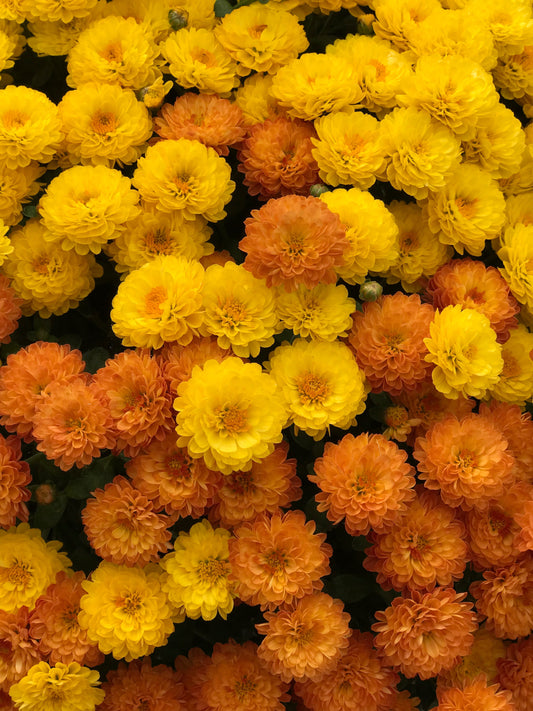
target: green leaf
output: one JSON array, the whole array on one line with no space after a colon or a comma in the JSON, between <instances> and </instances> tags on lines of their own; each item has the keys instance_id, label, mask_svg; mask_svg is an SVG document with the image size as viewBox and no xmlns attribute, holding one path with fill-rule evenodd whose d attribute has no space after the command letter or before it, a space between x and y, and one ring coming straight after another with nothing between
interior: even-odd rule
<instances>
[{"instance_id":1,"label":"green leaf","mask_svg":"<svg viewBox=\"0 0 533 711\"><path fill-rule=\"evenodd\" d=\"M363 551L370 546L366 536L361 535L352 538L351 546L353 550L359 551Z\"/></svg>"},{"instance_id":2,"label":"green leaf","mask_svg":"<svg viewBox=\"0 0 533 711\"><path fill-rule=\"evenodd\" d=\"M355 603L374 593L375 593L376 583L371 579L364 577L351 574L340 574L328 579L325 585L325 591L333 597L341 599L345 603Z\"/></svg>"},{"instance_id":3,"label":"green leaf","mask_svg":"<svg viewBox=\"0 0 533 711\"><path fill-rule=\"evenodd\" d=\"M61 518L65 510L67 503L67 496L62 492L57 494L56 498L50 504L38 504L32 519L32 525L42 530L51 528L57 524Z\"/></svg>"},{"instance_id":4,"label":"green leaf","mask_svg":"<svg viewBox=\"0 0 533 711\"><path fill-rule=\"evenodd\" d=\"M315 521L318 531L323 532L329 531L333 529L335 524L332 523L327 517L326 513L318 511L315 499L312 497L305 503L304 511L307 519Z\"/></svg>"},{"instance_id":5,"label":"green leaf","mask_svg":"<svg viewBox=\"0 0 533 711\"><path fill-rule=\"evenodd\" d=\"M111 357L110 353L104 347L97 347L87 351L83 355L84 361L86 365L86 371L93 374L97 372L98 369L104 366L106 361Z\"/></svg>"},{"instance_id":6,"label":"green leaf","mask_svg":"<svg viewBox=\"0 0 533 711\"><path fill-rule=\"evenodd\" d=\"M216 0L214 4L215 17L223 17L231 12L235 8L226 0Z\"/></svg>"},{"instance_id":7,"label":"green leaf","mask_svg":"<svg viewBox=\"0 0 533 711\"><path fill-rule=\"evenodd\" d=\"M64 492L67 497L72 499L81 500L87 499L93 491L99 488L103 488L107 483L111 482L115 475L116 460L112 455L105 458L97 460L84 469L84 470L79 476L74 473Z\"/></svg>"},{"instance_id":8,"label":"green leaf","mask_svg":"<svg viewBox=\"0 0 533 711\"><path fill-rule=\"evenodd\" d=\"M27 205L23 206L22 211L24 217L29 218L29 219L37 217L38 213L36 205L29 204L31 205Z\"/></svg>"}]
</instances>

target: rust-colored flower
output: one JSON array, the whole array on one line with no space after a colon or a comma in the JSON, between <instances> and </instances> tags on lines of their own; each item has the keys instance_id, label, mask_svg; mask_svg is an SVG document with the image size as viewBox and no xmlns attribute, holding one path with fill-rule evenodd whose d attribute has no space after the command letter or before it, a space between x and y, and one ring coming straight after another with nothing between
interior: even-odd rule
<instances>
[{"instance_id":1,"label":"rust-colored flower","mask_svg":"<svg viewBox=\"0 0 533 711\"><path fill-rule=\"evenodd\" d=\"M517 711L529 711L533 692L533 638L529 637L507 646L505 657L498 660L497 665L498 672L496 679L502 688L509 690L512 694L513 702Z\"/></svg>"},{"instance_id":2,"label":"rust-colored flower","mask_svg":"<svg viewBox=\"0 0 533 711\"><path fill-rule=\"evenodd\" d=\"M486 679L478 678L459 687L450 687L438 693L439 704L434 711L514 711L515 707L512 702L511 692L503 690L496 684L488 685Z\"/></svg>"},{"instance_id":3,"label":"rust-colored flower","mask_svg":"<svg viewBox=\"0 0 533 711\"><path fill-rule=\"evenodd\" d=\"M27 606L23 606L16 611L9 613L0 609L0 691L8 692L11 686L25 676L29 669L43 659L43 655L39 647L37 639L32 636L30 629L30 618Z\"/></svg>"},{"instance_id":4,"label":"rust-colored flower","mask_svg":"<svg viewBox=\"0 0 533 711\"><path fill-rule=\"evenodd\" d=\"M239 243L239 248L247 254L243 265L256 277L266 279L267 286L283 285L287 291L293 291L300 283L311 289L319 283L335 283L337 279L335 269L344 263L343 254L349 245L346 235L346 231L337 214L331 211L320 198L288 195L277 199L269 200L260 210L252 210L251 217L245 221L246 235Z\"/></svg>"},{"instance_id":5,"label":"rust-colored flower","mask_svg":"<svg viewBox=\"0 0 533 711\"><path fill-rule=\"evenodd\" d=\"M472 681L480 676L484 676L491 683L495 680L497 672L497 661L505 655L506 644L483 625L474 633L474 642L469 653L460 660L454 667L438 676L437 683L438 690L461 685Z\"/></svg>"},{"instance_id":6,"label":"rust-colored flower","mask_svg":"<svg viewBox=\"0 0 533 711\"><path fill-rule=\"evenodd\" d=\"M305 520L305 514L298 510L285 513L277 512L270 517L263 515L250 523L245 523L234 530L234 538L229 540L230 563L236 584L236 594L245 602L251 605L260 604L262 610L272 610L281 605L290 605L299 599L323 588L322 577L330 573L329 560L332 553L332 547L325 542L326 534L315 533L315 522Z\"/></svg>"},{"instance_id":7,"label":"rust-colored flower","mask_svg":"<svg viewBox=\"0 0 533 711\"><path fill-rule=\"evenodd\" d=\"M480 404L479 413L497 427L508 442L508 452L514 457L514 466L513 471L517 479L533 483L533 449L531 445L533 438L533 422L530 413L522 411L518 405L511 404L492 400L489 404L485 403Z\"/></svg>"},{"instance_id":8,"label":"rust-colored flower","mask_svg":"<svg viewBox=\"0 0 533 711\"><path fill-rule=\"evenodd\" d=\"M21 461L21 451L20 440L14 436L6 438L0 436L0 528L8 528L16 525L17 519L24 522L28 520L29 513L25 502L29 500L31 495L27 486L31 481L30 468L26 461Z\"/></svg>"},{"instance_id":9,"label":"rust-colored flower","mask_svg":"<svg viewBox=\"0 0 533 711\"><path fill-rule=\"evenodd\" d=\"M326 511L328 519L337 524L344 518L346 530L352 535L366 535L371 528L379 530L392 523L406 507L406 503L414 498L414 468L406 462L407 453L381 435L364 433L356 437L349 433L337 444L326 442L323 456L315 461L315 475L308 477L322 490L315 497L319 511Z\"/></svg>"},{"instance_id":10,"label":"rust-colored flower","mask_svg":"<svg viewBox=\"0 0 533 711\"><path fill-rule=\"evenodd\" d=\"M22 313L20 306L23 302L23 299L17 297L10 284L10 280L5 276L1 275L0 278L0 343L9 343L11 340L11 335L16 329Z\"/></svg>"}]
</instances>

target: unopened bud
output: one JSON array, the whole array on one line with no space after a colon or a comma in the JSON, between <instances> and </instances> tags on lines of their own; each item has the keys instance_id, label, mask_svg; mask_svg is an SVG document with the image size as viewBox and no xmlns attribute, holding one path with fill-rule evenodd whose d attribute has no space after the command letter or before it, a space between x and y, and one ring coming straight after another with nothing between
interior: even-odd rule
<instances>
[{"instance_id":1,"label":"unopened bud","mask_svg":"<svg viewBox=\"0 0 533 711\"><path fill-rule=\"evenodd\" d=\"M168 19L169 23L173 30L177 31L186 27L188 23L189 16L187 11L181 9L179 10L175 10L171 9L168 13Z\"/></svg>"},{"instance_id":2,"label":"unopened bud","mask_svg":"<svg viewBox=\"0 0 533 711\"><path fill-rule=\"evenodd\" d=\"M318 197L322 194L331 191L329 187L321 183L318 183L311 186L310 191L310 195L314 197Z\"/></svg>"},{"instance_id":3,"label":"unopened bud","mask_svg":"<svg viewBox=\"0 0 533 711\"><path fill-rule=\"evenodd\" d=\"M371 302L375 301L382 295L383 291L382 285L375 281L367 281L360 287L359 292L359 300L366 302Z\"/></svg>"},{"instance_id":4,"label":"unopened bud","mask_svg":"<svg viewBox=\"0 0 533 711\"><path fill-rule=\"evenodd\" d=\"M40 484L35 491L35 497L36 501L40 504L48 504L52 503L55 499L55 491L54 487L48 484Z\"/></svg>"}]
</instances>

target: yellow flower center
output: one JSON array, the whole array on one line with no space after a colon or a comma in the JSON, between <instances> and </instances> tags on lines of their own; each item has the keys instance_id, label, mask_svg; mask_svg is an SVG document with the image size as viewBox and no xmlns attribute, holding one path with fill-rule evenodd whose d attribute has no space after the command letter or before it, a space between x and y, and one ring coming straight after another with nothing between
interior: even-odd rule
<instances>
[{"instance_id":1,"label":"yellow flower center","mask_svg":"<svg viewBox=\"0 0 533 711\"><path fill-rule=\"evenodd\" d=\"M219 307L219 312L222 323L223 326L230 327L235 327L241 324L246 319L248 315L246 307L244 304L233 297L228 297Z\"/></svg>"},{"instance_id":2,"label":"yellow flower center","mask_svg":"<svg viewBox=\"0 0 533 711\"><path fill-rule=\"evenodd\" d=\"M302 374L296 381L296 386L300 400L304 405L313 405L322 404L330 393L330 387L325 378L315 373L309 371Z\"/></svg>"},{"instance_id":3,"label":"yellow flower center","mask_svg":"<svg viewBox=\"0 0 533 711\"><path fill-rule=\"evenodd\" d=\"M191 51L191 55L192 59L201 63L210 68L217 66L216 58L212 53L204 49L200 48L196 48Z\"/></svg>"},{"instance_id":4,"label":"yellow flower center","mask_svg":"<svg viewBox=\"0 0 533 711\"><path fill-rule=\"evenodd\" d=\"M115 114L111 112L98 111L93 116L90 122L90 128L95 132L101 135L105 135L112 132L116 129L117 121Z\"/></svg>"},{"instance_id":5,"label":"yellow flower center","mask_svg":"<svg viewBox=\"0 0 533 711\"><path fill-rule=\"evenodd\" d=\"M395 429L405 425L408 419L408 411L404 407L400 406L393 406L388 408L385 412L385 424L389 427L395 428Z\"/></svg>"},{"instance_id":6,"label":"yellow flower center","mask_svg":"<svg viewBox=\"0 0 533 711\"><path fill-rule=\"evenodd\" d=\"M197 574L201 583L215 584L221 580L227 578L230 571L228 562L226 561L215 559L208 559L199 562L197 568Z\"/></svg>"},{"instance_id":7,"label":"yellow flower center","mask_svg":"<svg viewBox=\"0 0 533 711\"><path fill-rule=\"evenodd\" d=\"M409 232L401 236L400 241L400 251L403 257L412 253L419 245L419 241L415 233Z\"/></svg>"},{"instance_id":8,"label":"yellow flower center","mask_svg":"<svg viewBox=\"0 0 533 711\"><path fill-rule=\"evenodd\" d=\"M121 609L124 614L131 616L137 616L140 611L142 607L142 602L140 594L137 592L129 593L123 597L118 599L117 606Z\"/></svg>"},{"instance_id":9,"label":"yellow flower center","mask_svg":"<svg viewBox=\"0 0 533 711\"><path fill-rule=\"evenodd\" d=\"M458 210L462 217L466 219L471 219L475 215L477 199L472 200L468 200L465 198L458 198L455 200L455 204Z\"/></svg>"},{"instance_id":10,"label":"yellow flower center","mask_svg":"<svg viewBox=\"0 0 533 711\"><path fill-rule=\"evenodd\" d=\"M400 347L404 340L401 334L390 334L385 337L385 342L386 350L391 354L396 355L402 351L401 347Z\"/></svg>"},{"instance_id":11,"label":"yellow flower center","mask_svg":"<svg viewBox=\"0 0 533 711\"><path fill-rule=\"evenodd\" d=\"M261 25L256 25L249 28L248 32L251 37L255 39L259 39L261 36L263 32L268 26L267 24L259 24Z\"/></svg>"},{"instance_id":12,"label":"yellow flower center","mask_svg":"<svg viewBox=\"0 0 533 711\"><path fill-rule=\"evenodd\" d=\"M384 64L375 59L371 59L368 63L375 68L376 75L375 77L377 81L382 81L386 80L387 70Z\"/></svg>"},{"instance_id":13,"label":"yellow flower center","mask_svg":"<svg viewBox=\"0 0 533 711\"><path fill-rule=\"evenodd\" d=\"M305 239L304 235L298 233L295 233L287 235L286 240L286 244L285 253L288 257L292 259L296 259L302 256L305 252Z\"/></svg>"},{"instance_id":14,"label":"yellow flower center","mask_svg":"<svg viewBox=\"0 0 533 711\"><path fill-rule=\"evenodd\" d=\"M456 467L460 470L462 474L469 472L476 468L477 464L477 459L475 453L469 450L465 449L458 452L454 459L454 463Z\"/></svg>"},{"instance_id":15,"label":"yellow flower center","mask_svg":"<svg viewBox=\"0 0 533 711\"><path fill-rule=\"evenodd\" d=\"M505 351L502 353L504 364L502 372L501 377L506 378L513 378L519 376L521 373L521 369L518 362L515 357L511 354Z\"/></svg>"},{"instance_id":16,"label":"yellow flower center","mask_svg":"<svg viewBox=\"0 0 533 711\"><path fill-rule=\"evenodd\" d=\"M216 427L218 431L225 431L233 435L243 433L248 431L247 410L237 405L225 405L215 410Z\"/></svg>"},{"instance_id":17,"label":"yellow flower center","mask_svg":"<svg viewBox=\"0 0 533 711\"><path fill-rule=\"evenodd\" d=\"M28 119L28 115L19 110L7 110L2 116L2 121L5 127L11 129L15 129L23 127L26 123Z\"/></svg>"},{"instance_id":18,"label":"yellow flower center","mask_svg":"<svg viewBox=\"0 0 533 711\"><path fill-rule=\"evenodd\" d=\"M27 563L19 562L16 558L14 564L7 568L0 569L0 577L5 581L19 589L23 589L28 587L32 583L32 576Z\"/></svg>"},{"instance_id":19,"label":"yellow flower center","mask_svg":"<svg viewBox=\"0 0 533 711\"><path fill-rule=\"evenodd\" d=\"M50 258L46 255L42 254L37 257L32 263L32 267L34 271L42 275L48 275L49 271Z\"/></svg>"},{"instance_id":20,"label":"yellow flower center","mask_svg":"<svg viewBox=\"0 0 533 711\"><path fill-rule=\"evenodd\" d=\"M364 469L355 473L355 479L351 484L351 488L354 489L356 494L364 497L373 495L376 491L376 483L373 474Z\"/></svg>"},{"instance_id":21,"label":"yellow flower center","mask_svg":"<svg viewBox=\"0 0 533 711\"><path fill-rule=\"evenodd\" d=\"M167 298L168 294L166 289L162 286L158 286L153 288L146 294L145 299L144 310L146 315L153 318L160 318L163 309L161 305Z\"/></svg>"},{"instance_id":22,"label":"yellow flower center","mask_svg":"<svg viewBox=\"0 0 533 711\"><path fill-rule=\"evenodd\" d=\"M180 198L186 198L193 188L193 186L191 183L191 176L188 174L181 174L175 177L173 181L175 188L176 196Z\"/></svg>"},{"instance_id":23,"label":"yellow flower center","mask_svg":"<svg viewBox=\"0 0 533 711\"><path fill-rule=\"evenodd\" d=\"M150 253L160 255L165 255L172 254L172 243L169 231L163 228L159 228L149 231L145 236L145 244L146 250Z\"/></svg>"},{"instance_id":24,"label":"yellow flower center","mask_svg":"<svg viewBox=\"0 0 533 711\"><path fill-rule=\"evenodd\" d=\"M105 47L99 54L106 60L110 62L121 63L123 59L123 51L122 46L120 42L112 42Z\"/></svg>"},{"instance_id":25,"label":"yellow flower center","mask_svg":"<svg viewBox=\"0 0 533 711\"><path fill-rule=\"evenodd\" d=\"M264 555L264 560L270 571L272 575L278 575L284 572L286 567L288 563L288 559L286 553L280 550L276 549L270 551Z\"/></svg>"},{"instance_id":26,"label":"yellow flower center","mask_svg":"<svg viewBox=\"0 0 533 711\"><path fill-rule=\"evenodd\" d=\"M245 675L242 679L236 682L234 689L235 694L240 702L243 702L248 695L254 692L256 686L255 682L250 679Z\"/></svg>"}]
</instances>

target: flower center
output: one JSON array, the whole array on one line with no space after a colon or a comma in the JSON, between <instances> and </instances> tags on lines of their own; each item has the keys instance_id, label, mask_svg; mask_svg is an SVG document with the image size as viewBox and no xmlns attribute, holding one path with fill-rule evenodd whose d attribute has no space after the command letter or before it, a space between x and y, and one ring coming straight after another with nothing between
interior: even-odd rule
<instances>
[{"instance_id":1,"label":"flower center","mask_svg":"<svg viewBox=\"0 0 533 711\"><path fill-rule=\"evenodd\" d=\"M61 619L64 624L66 628L70 630L78 627L78 618L79 608L71 606L66 608L63 612Z\"/></svg>"},{"instance_id":2,"label":"flower center","mask_svg":"<svg viewBox=\"0 0 533 711\"><path fill-rule=\"evenodd\" d=\"M459 450L454 459L454 464L463 474L476 468L477 464L477 459L474 452L466 449L464 450Z\"/></svg>"},{"instance_id":3,"label":"flower center","mask_svg":"<svg viewBox=\"0 0 533 711\"><path fill-rule=\"evenodd\" d=\"M402 352L401 345L403 342L403 335L396 333L394 334L390 334L385 337L385 343L387 351L391 354L396 355Z\"/></svg>"},{"instance_id":4,"label":"flower center","mask_svg":"<svg viewBox=\"0 0 533 711\"><path fill-rule=\"evenodd\" d=\"M189 181L191 176L187 174L182 174L176 176L173 181L177 197L185 198L191 191L192 187Z\"/></svg>"},{"instance_id":5,"label":"flower center","mask_svg":"<svg viewBox=\"0 0 533 711\"><path fill-rule=\"evenodd\" d=\"M248 32L251 37L255 39L259 39L261 36L263 32L268 26L267 24L259 24L261 25L256 25L249 28Z\"/></svg>"},{"instance_id":6,"label":"flower center","mask_svg":"<svg viewBox=\"0 0 533 711\"><path fill-rule=\"evenodd\" d=\"M215 67L217 64L215 56L207 50L200 48L196 48L191 51L191 55L192 59L199 62L203 64L208 68Z\"/></svg>"},{"instance_id":7,"label":"flower center","mask_svg":"<svg viewBox=\"0 0 533 711\"><path fill-rule=\"evenodd\" d=\"M455 203L457 208L462 217L466 219L471 219L474 215L476 211L476 206L477 200L468 200L465 198L456 198Z\"/></svg>"},{"instance_id":8,"label":"flower center","mask_svg":"<svg viewBox=\"0 0 533 711\"><path fill-rule=\"evenodd\" d=\"M123 59L123 53L122 46L120 42L115 42L107 45L100 54L104 59L110 62L121 63Z\"/></svg>"},{"instance_id":9,"label":"flower center","mask_svg":"<svg viewBox=\"0 0 533 711\"><path fill-rule=\"evenodd\" d=\"M99 111L93 115L90 124L90 128L95 132L101 135L105 135L115 130L117 123L116 116L111 112L107 112Z\"/></svg>"},{"instance_id":10,"label":"flower center","mask_svg":"<svg viewBox=\"0 0 533 711\"><path fill-rule=\"evenodd\" d=\"M23 127L26 123L28 119L28 115L18 110L9 110L4 113L2 117L2 121L5 127L8 128L14 129Z\"/></svg>"},{"instance_id":11,"label":"flower center","mask_svg":"<svg viewBox=\"0 0 533 711\"><path fill-rule=\"evenodd\" d=\"M255 487L251 472L235 472L226 478L225 481L228 487L233 491L241 495L254 491Z\"/></svg>"},{"instance_id":12,"label":"flower center","mask_svg":"<svg viewBox=\"0 0 533 711\"><path fill-rule=\"evenodd\" d=\"M382 63L375 59L371 59L368 63L375 68L375 77L377 81L383 81L386 79L387 71L386 66Z\"/></svg>"},{"instance_id":13,"label":"flower center","mask_svg":"<svg viewBox=\"0 0 533 711\"><path fill-rule=\"evenodd\" d=\"M224 303L220 305L219 310L220 316L223 326L233 328L239 326L246 318L248 316L246 307L243 303L232 297L228 297Z\"/></svg>"},{"instance_id":14,"label":"flower center","mask_svg":"<svg viewBox=\"0 0 533 711\"><path fill-rule=\"evenodd\" d=\"M375 478L372 473L364 469L355 473L355 478L351 485L357 495L362 497L369 496L375 493L376 489L376 485Z\"/></svg>"},{"instance_id":15,"label":"flower center","mask_svg":"<svg viewBox=\"0 0 533 711\"><path fill-rule=\"evenodd\" d=\"M282 551L276 549L270 551L264 555L264 560L266 564L270 570L271 574L276 575L283 573L288 563L288 559L286 554Z\"/></svg>"},{"instance_id":16,"label":"flower center","mask_svg":"<svg viewBox=\"0 0 533 711\"><path fill-rule=\"evenodd\" d=\"M206 560L200 561L197 567L197 572L200 582L204 583L215 584L222 579L228 578L229 570L229 563L226 561L214 559L208 559Z\"/></svg>"},{"instance_id":17,"label":"flower center","mask_svg":"<svg viewBox=\"0 0 533 711\"><path fill-rule=\"evenodd\" d=\"M250 679L245 675L242 679L237 681L234 688L235 694L240 702L244 701L249 694L254 692L256 686L255 682Z\"/></svg>"},{"instance_id":18,"label":"flower center","mask_svg":"<svg viewBox=\"0 0 533 711\"><path fill-rule=\"evenodd\" d=\"M506 516L504 512L498 509L491 509L489 515L489 522L491 530L495 533L498 533L502 538L509 534L513 520L510 517Z\"/></svg>"},{"instance_id":19,"label":"flower center","mask_svg":"<svg viewBox=\"0 0 533 711\"><path fill-rule=\"evenodd\" d=\"M29 564L15 560L14 564L8 568L3 568L1 577L9 583L19 589L23 589L28 587L32 580L32 575L29 569Z\"/></svg>"},{"instance_id":20,"label":"flower center","mask_svg":"<svg viewBox=\"0 0 533 711\"><path fill-rule=\"evenodd\" d=\"M167 299L167 290L161 286L157 286L152 289L146 294L145 299L144 311L147 316L155 318L159 318L163 310L161 304Z\"/></svg>"},{"instance_id":21,"label":"flower center","mask_svg":"<svg viewBox=\"0 0 533 711\"><path fill-rule=\"evenodd\" d=\"M403 256L408 255L419 246L419 242L417 236L413 233L405 233L400 240L400 251Z\"/></svg>"},{"instance_id":22,"label":"flower center","mask_svg":"<svg viewBox=\"0 0 533 711\"><path fill-rule=\"evenodd\" d=\"M301 234L296 233L287 235L286 240L286 245L285 252L289 258L293 259L301 257L305 252L305 237Z\"/></svg>"},{"instance_id":23,"label":"flower center","mask_svg":"<svg viewBox=\"0 0 533 711\"><path fill-rule=\"evenodd\" d=\"M172 474L177 478L187 478L191 476L190 466L193 460L186 454L177 453L167 460L167 468L171 470Z\"/></svg>"},{"instance_id":24,"label":"flower center","mask_svg":"<svg viewBox=\"0 0 533 711\"><path fill-rule=\"evenodd\" d=\"M306 405L313 405L322 404L325 400L330 392L330 388L324 377L308 371L300 376L296 381L296 385L299 397L301 402Z\"/></svg>"},{"instance_id":25,"label":"flower center","mask_svg":"<svg viewBox=\"0 0 533 711\"><path fill-rule=\"evenodd\" d=\"M49 275L49 269L50 259L46 254L39 255L33 262L32 265L34 271L42 275Z\"/></svg>"},{"instance_id":26,"label":"flower center","mask_svg":"<svg viewBox=\"0 0 533 711\"><path fill-rule=\"evenodd\" d=\"M226 405L215 410L216 425L217 431L225 431L233 435L243 433L248 431L247 410L237 405Z\"/></svg>"},{"instance_id":27,"label":"flower center","mask_svg":"<svg viewBox=\"0 0 533 711\"><path fill-rule=\"evenodd\" d=\"M172 254L172 243L169 232L163 228L158 228L145 234L145 242L146 250L150 253L157 254L157 255L161 254L165 255Z\"/></svg>"},{"instance_id":28,"label":"flower center","mask_svg":"<svg viewBox=\"0 0 533 711\"><path fill-rule=\"evenodd\" d=\"M505 351L502 353L504 364L502 372L501 377L508 378L513 378L519 376L521 373L521 369L519 364L515 357L511 354Z\"/></svg>"},{"instance_id":29,"label":"flower center","mask_svg":"<svg viewBox=\"0 0 533 711\"><path fill-rule=\"evenodd\" d=\"M133 616L137 616L140 611L142 607L141 595L137 592L127 593L123 598L119 598L118 602L118 606L126 615Z\"/></svg>"}]
</instances>

